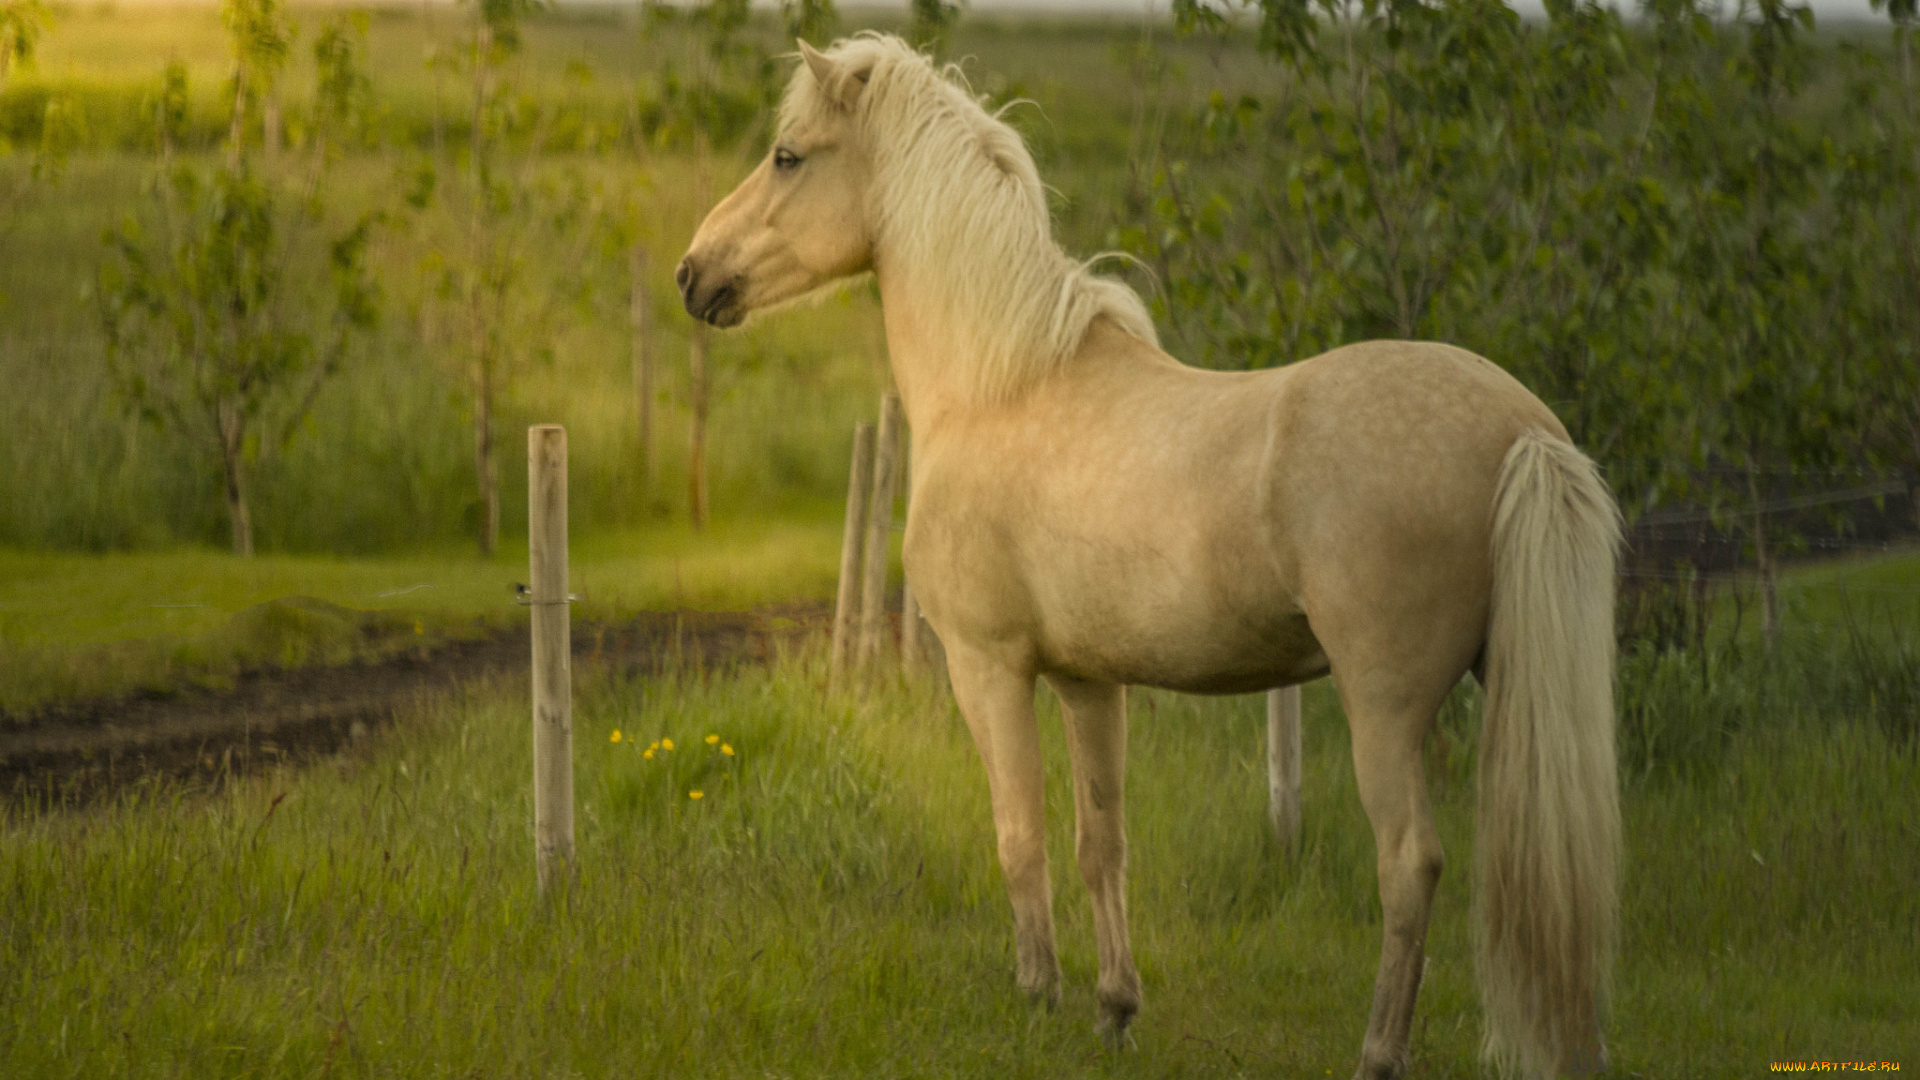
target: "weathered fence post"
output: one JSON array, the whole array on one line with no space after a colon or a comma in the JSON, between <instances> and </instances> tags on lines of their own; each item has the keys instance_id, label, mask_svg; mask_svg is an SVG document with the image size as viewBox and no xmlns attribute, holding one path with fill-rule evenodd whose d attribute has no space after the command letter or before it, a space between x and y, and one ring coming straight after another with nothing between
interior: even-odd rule
<instances>
[{"instance_id":1,"label":"weathered fence post","mask_svg":"<svg viewBox=\"0 0 1920 1080\"><path fill-rule=\"evenodd\" d=\"M1302 746L1301 737L1301 689L1295 685L1269 691L1267 697L1268 744L1267 749L1271 823L1282 849L1290 855L1298 852L1301 829Z\"/></svg>"},{"instance_id":2,"label":"weathered fence post","mask_svg":"<svg viewBox=\"0 0 1920 1080\"><path fill-rule=\"evenodd\" d=\"M856 615L860 597L861 555L865 538L874 464L875 431L873 424L864 421L856 423L843 534L843 544L831 642L829 670L830 682L843 679L851 659Z\"/></svg>"},{"instance_id":3,"label":"weathered fence post","mask_svg":"<svg viewBox=\"0 0 1920 1080\"><path fill-rule=\"evenodd\" d=\"M536 425L528 430L530 576L535 822L537 881L543 895L566 876L574 858L571 727L567 474L567 432L560 425Z\"/></svg>"},{"instance_id":4,"label":"weathered fence post","mask_svg":"<svg viewBox=\"0 0 1920 1080\"><path fill-rule=\"evenodd\" d=\"M897 394L890 392L883 396L877 444L874 455L873 482L865 543L857 668L866 672L879 656L886 633L885 593L890 552L890 535L900 458L900 447L903 422L900 400Z\"/></svg>"}]
</instances>

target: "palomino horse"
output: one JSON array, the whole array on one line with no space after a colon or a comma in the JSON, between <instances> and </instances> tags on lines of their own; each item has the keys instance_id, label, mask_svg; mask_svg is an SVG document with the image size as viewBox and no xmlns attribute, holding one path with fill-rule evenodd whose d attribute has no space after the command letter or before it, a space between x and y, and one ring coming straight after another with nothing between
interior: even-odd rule
<instances>
[{"instance_id":1,"label":"palomino horse","mask_svg":"<svg viewBox=\"0 0 1920 1080\"><path fill-rule=\"evenodd\" d=\"M1476 827L1478 962L1491 1060L1528 1077L1592 1073L1604 1063L1601 1017L1614 936L1619 831L1611 690L1617 511L1602 480L1547 407L1492 362L1445 344L1385 341L1353 345L1276 370L1226 374L1185 367L1160 350L1145 307L1127 286L1097 277L1055 245L1042 186L1021 137L982 108L961 83L894 37L863 34L819 53L803 44L769 156L705 219L676 275L688 312L719 327L864 271L877 276L894 374L914 436L904 563L926 616L946 648L953 689L988 773L999 852L1015 918L1018 985L1048 1003L1059 996L1034 701L1035 678L1046 678L1062 701L1074 775L1078 862L1093 902L1102 1024L1116 1041L1142 1002L1126 924L1123 806L1126 683L1203 693L1247 693L1332 674L1347 713L1359 792L1376 837L1384 942L1358 1076L1403 1075L1431 904L1443 860L1423 773L1422 747L1447 692L1470 669L1487 687Z\"/></svg>"}]
</instances>

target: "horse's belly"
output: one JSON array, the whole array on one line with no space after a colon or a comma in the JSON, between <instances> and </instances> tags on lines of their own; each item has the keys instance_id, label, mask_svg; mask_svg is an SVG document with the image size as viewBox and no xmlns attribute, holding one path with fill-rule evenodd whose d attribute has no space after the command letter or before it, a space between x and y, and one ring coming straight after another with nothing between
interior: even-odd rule
<instances>
[{"instance_id":1,"label":"horse's belly","mask_svg":"<svg viewBox=\"0 0 1920 1080\"><path fill-rule=\"evenodd\" d=\"M1328 662L1303 613L1277 597L1270 603L1238 604L1222 608L1193 603L1125 605L1123 589L1121 599L1098 613L1049 612L1042 615L1041 669L1088 679L1206 694L1227 694L1253 692L1319 677L1328 671Z\"/></svg>"}]
</instances>

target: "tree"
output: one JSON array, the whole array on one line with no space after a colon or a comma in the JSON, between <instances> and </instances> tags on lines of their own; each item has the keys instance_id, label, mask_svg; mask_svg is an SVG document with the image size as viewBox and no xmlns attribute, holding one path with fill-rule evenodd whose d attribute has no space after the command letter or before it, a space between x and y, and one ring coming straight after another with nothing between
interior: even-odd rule
<instances>
[{"instance_id":1,"label":"tree","mask_svg":"<svg viewBox=\"0 0 1920 1080\"><path fill-rule=\"evenodd\" d=\"M207 446L217 459L234 552L251 556L255 547L248 497L250 464L294 436L326 382L338 373L355 343L378 320L377 292L365 265L374 217L330 235L316 198L288 199L255 165L249 135L253 102L284 50L262 49L261 42L284 44L289 39L270 4L233 0L227 11L236 56L235 111L225 164L207 173L179 164L162 177L154 231L134 219L109 230L97 292L113 375L123 398L138 415ZM185 96L185 71L170 65L158 116L158 143L163 169L167 167L179 117L165 102ZM321 56L321 101L327 101L326 80L358 62L356 48Z\"/></svg>"},{"instance_id":2,"label":"tree","mask_svg":"<svg viewBox=\"0 0 1920 1080\"><path fill-rule=\"evenodd\" d=\"M1144 141L1157 162L1137 170L1133 201L1147 221L1122 230L1122 241L1154 267L1165 290L1156 307L1188 351L1212 366L1264 367L1368 337L1427 337L1453 341L1495 358L1554 404L1578 440L1622 465L1612 475L1628 507L1645 506L1678 482L1665 450L1678 405L1672 370L1645 354L1663 273L1671 207L1648 159L1650 96L1628 77L1624 31L1617 13L1591 0L1549 2L1545 25L1521 23L1505 5L1481 0L1417 3L1263 0L1250 4L1258 45L1281 69L1268 96L1213 94L1199 111L1190 143ZM1190 0L1175 8L1188 33L1247 33L1230 8Z\"/></svg>"},{"instance_id":3,"label":"tree","mask_svg":"<svg viewBox=\"0 0 1920 1080\"><path fill-rule=\"evenodd\" d=\"M691 147L695 158L695 204L703 215L709 203L714 154L756 152L757 138L779 97L781 69L771 54L746 35L751 10L747 0L710 0L686 9L647 0L645 32L656 39L679 32L684 66L669 62L654 86L643 92L640 110L641 137L657 145ZM708 327L696 319L689 330L688 402L690 413L688 504L693 528L704 528L709 511L706 460L707 422L713 392ZM783 5L784 27L792 37L829 33L836 19L831 0L787 0Z\"/></svg>"},{"instance_id":4,"label":"tree","mask_svg":"<svg viewBox=\"0 0 1920 1080\"><path fill-rule=\"evenodd\" d=\"M1875 347L1867 353L1867 378L1876 391L1869 398L1868 440L1877 457L1901 465L1908 477L1910 507L1916 527L1920 527L1920 71L1916 70L1916 35L1920 33L1920 9L1914 0L1872 0L1873 8L1889 15L1898 74L1896 106L1880 111L1885 119L1875 132L1877 145L1849 162L1859 183L1850 205L1873 208L1868 230L1891 241L1878 275L1885 287L1870 315ZM1870 66L1862 81L1861 99L1882 89Z\"/></svg>"},{"instance_id":5,"label":"tree","mask_svg":"<svg viewBox=\"0 0 1920 1080\"><path fill-rule=\"evenodd\" d=\"M564 291L524 288L531 250L563 241L584 243L588 230L580 227L592 195L577 184L549 184L537 173L538 155L556 114L555 105L522 97L514 84L512 62L522 48L521 20L541 7L535 0L475 0L470 43L463 60L469 80L469 120L465 184L445 188L454 216L461 219L458 236L442 238L427 260L435 281L434 300L452 310L454 326L464 339L462 360L472 416L478 548L486 556L497 548L500 529L500 500L494 429L500 398L509 392L517 369L526 359L528 342L544 335ZM440 192L437 168L427 167L409 201L423 211ZM580 266L581 258L561 256L562 265Z\"/></svg>"}]
</instances>

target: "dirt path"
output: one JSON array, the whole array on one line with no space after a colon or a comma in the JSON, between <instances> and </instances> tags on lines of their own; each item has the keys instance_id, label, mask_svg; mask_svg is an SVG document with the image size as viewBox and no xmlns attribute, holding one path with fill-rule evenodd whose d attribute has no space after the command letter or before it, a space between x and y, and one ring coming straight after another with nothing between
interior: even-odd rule
<instances>
[{"instance_id":1,"label":"dirt path","mask_svg":"<svg viewBox=\"0 0 1920 1080\"><path fill-rule=\"evenodd\" d=\"M226 691L195 690L160 698L124 698L61 703L24 717L0 717L0 800L25 808L84 804L149 777L219 779L267 766L330 754L392 722L403 707L420 696L491 676L526 677L530 651L527 626L521 625L482 640L445 643L428 654L406 654L379 662L245 673ZM779 641L796 639L825 618L824 609L808 606L743 613L646 613L618 623L581 623L572 628L575 663L600 663L651 672L675 655L707 663L763 662Z\"/></svg>"}]
</instances>

